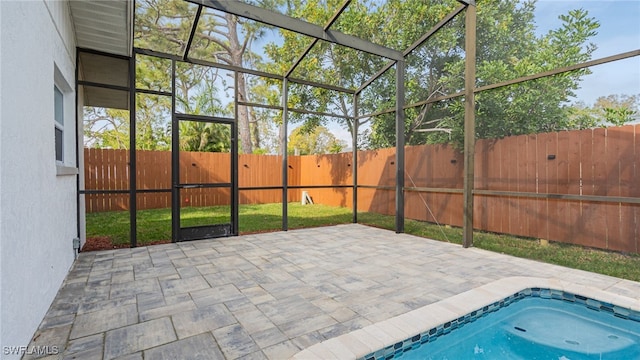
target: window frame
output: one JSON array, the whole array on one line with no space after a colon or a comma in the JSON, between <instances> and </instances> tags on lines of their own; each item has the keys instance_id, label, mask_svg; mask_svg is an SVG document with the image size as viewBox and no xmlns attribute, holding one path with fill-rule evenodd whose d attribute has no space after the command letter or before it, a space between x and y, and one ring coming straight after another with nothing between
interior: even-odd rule
<instances>
[{"instance_id":1,"label":"window frame","mask_svg":"<svg viewBox=\"0 0 640 360\"><path fill-rule=\"evenodd\" d=\"M69 84L66 77L54 61L53 68L53 83L54 87L53 96L53 104L50 105L53 112L51 116L54 130L53 147L53 154L56 171L56 176L78 175L78 166L76 160L78 153L77 143L75 139L77 135L77 123L75 119L77 106L75 98L75 91ZM58 160L58 146L61 145L61 156L62 160ZM60 142L56 143L56 135L59 131Z\"/></svg>"},{"instance_id":2,"label":"window frame","mask_svg":"<svg viewBox=\"0 0 640 360\"><path fill-rule=\"evenodd\" d=\"M65 100L65 95L58 85L54 83L54 135L55 157L57 165L64 165L65 161L65 153L64 149L65 145L64 116L65 108L64 104ZM58 135L59 137L59 143L58 140Z\"/></svg>"}]
</instances>

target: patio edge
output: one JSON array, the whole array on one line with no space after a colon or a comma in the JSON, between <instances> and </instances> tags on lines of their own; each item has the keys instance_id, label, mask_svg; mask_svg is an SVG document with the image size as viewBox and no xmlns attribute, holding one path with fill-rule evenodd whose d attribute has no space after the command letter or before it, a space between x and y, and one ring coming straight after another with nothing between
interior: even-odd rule
<instances>
[{"instance_id":1,"label":"patio edge","mask_svg":"<svg viewBox=\"0 0 640 360\"><path fill-rule=\"evenodd\" d=\"M528 288L546 288L569 292L631 309L640 312L640 299L635 299L612 293L602 289L577 284L554 278L521 277L521 276L500 279L473 289L423 307L322 342L314 345L295 354L291 359L298 360L358 359L370 353L396 343L428 330L448 321L452 321L473 311L493 303Z\"/></svg>"}]
</instances>

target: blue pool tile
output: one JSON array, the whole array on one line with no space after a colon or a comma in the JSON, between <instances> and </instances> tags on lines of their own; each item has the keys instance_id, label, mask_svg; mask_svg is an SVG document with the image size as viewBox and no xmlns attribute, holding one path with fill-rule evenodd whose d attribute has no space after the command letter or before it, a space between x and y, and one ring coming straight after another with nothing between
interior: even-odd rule
<instances>
[{"instance_id":1,"label":"blue pool tile","mask_svg":"<svg viewBox=\"0 0 640 360\"><path fill-rule=\"evenodd\" d=\"M414 349L425 343L436 341L442 336L456 329L509 305L527 297L537 297L570 302L582 305L593 310L607 312L619 317L635 321L640 322L640 312L606 303L582 296L563 291L541 288L529 288L521 291L502 300L474 311L466 315L445 323L390 346L367 355L358 360L390 360L395 358L410 350Z\"/></svg>"}]
</instances>

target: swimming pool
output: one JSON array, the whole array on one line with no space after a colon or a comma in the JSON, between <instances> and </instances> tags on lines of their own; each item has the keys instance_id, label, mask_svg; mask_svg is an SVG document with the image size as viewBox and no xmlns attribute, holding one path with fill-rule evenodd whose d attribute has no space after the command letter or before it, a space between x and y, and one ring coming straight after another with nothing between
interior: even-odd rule
<instances>
[{"instance_id":1,"label":"swimming pool","mask_svg":"<svg viewBox=\"0 0 640 360\"><path fill-rule=\"evenodd\" d=\"M484 307L465 316L365 356L363 360L396 359L406 360L447 359L560 359L564 360L587 359L640 359L640 314L590 299L559 291L552 297L553 290L535 288L520 292L496 304Z\"/></svg>"},{"instance_id":2,"label":"swimming pool","mask_svg":"<svg viewBox=\"0 0 640 360\"><path fill-rule=\"evenodd\" d=\"M599 313L607 319L616 319L640 323L640 294L630 293L631 297L622 295L618 293L554 278L518 277L503 278L408 312L332 338L304 349L290 358L295 360L358 359L392 359L424 343L440 344L443 348L451 348L453 343L458 343L459 339L449 338L450 332L473 331L471 327L494 315L506 315L504 311L514 317L517 303L526 298L538 298L572 306L578 305L584 311ZM624 346L626 339L636 341L640 330L632 330L626 325L617 324L605 329L607 340L620 340L618 345L599 345L601 350L609 350L609 359L634 357L633 352L638 345ZM523 326L511 325L511 331L523 341L542 332L548 334L550 330L568 323L566 319L559 325L549 325L549 320L541 322L542 326L536 328L534 322L541 318L540 312L532 316L522 316L517 319ZM474 354L461 356L453 355L448 359L473 359L510 358L510 356L488 356L490 348L473 343L472 347ZM557 333L554 338L560 339L565 347L588 343L594 345L594 339L585 337L559 338ZM591 359L588 354L582 357L561 355L557 357L543 357L554 359ZM571 334L568 329L585 326L574 323L559 333ZM615 354L617 350L630 351L626 353ZM522 359L534 358L529 353ZM563 308L552 311L567 312ZM621 329L623 336L615 332ZM480 331L476 338L484 334ZM455 348L464 348L461 344ZM609 334L616 338L608 338ZM421 355L416 358L426 358Z\"/></svg>"}]
</instances>

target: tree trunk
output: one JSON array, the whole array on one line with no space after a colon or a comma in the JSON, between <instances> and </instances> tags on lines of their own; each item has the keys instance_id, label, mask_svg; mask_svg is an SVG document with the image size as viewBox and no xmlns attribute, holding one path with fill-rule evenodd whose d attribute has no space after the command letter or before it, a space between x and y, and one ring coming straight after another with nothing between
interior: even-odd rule
<instances>
[{"instance_id":1,"label":"tree trunk","mask_svg":"<svg viewBox=\"0 0 640 360\"><path fill-rule=\"evenodd\" d=\"M242 58L244 49L238 38L237 25L237 18L233 15L227 13L225 16L229 32L228 37L230 43L229 47L231 51L231 61L234 66L243 67L243 62ZM237 120L239 136L241 145L241 152L244 153L249 154L253 152L250 129L248 110L246 106L240 106L238 109L238 118ZM247 101L246 90L246 86L244 74L240 73L237 73L238 79L237 83L238 85L236 90L238 95L238 101Z\"/></svg>"},{"instance_id":2,"label":"tree trunk","mask_svg":"<svg viewBox=\"0 0 640 360\"><path fill-rule=\"evenodd\" d=\"M285 141L286 137L285 128L284 124L281 124L279 128L279 138L280 142L278 148L278 155L284 155L287 150L284 146Z\"/></svg>"},{"instance_id":3,"label":"tree trunk","mask_svg":"<svg viewBox=\"0 0 640 360\"><path fill-rule=\"evenodd\" d=\"M252 135L253 147L257 149L261 148L261 142L260 129L258 121L260 121L256 118L255 118L253 113L247 109L248 114L249 124L253 124L252 129Z\"/></svg>"}]
</instances>

